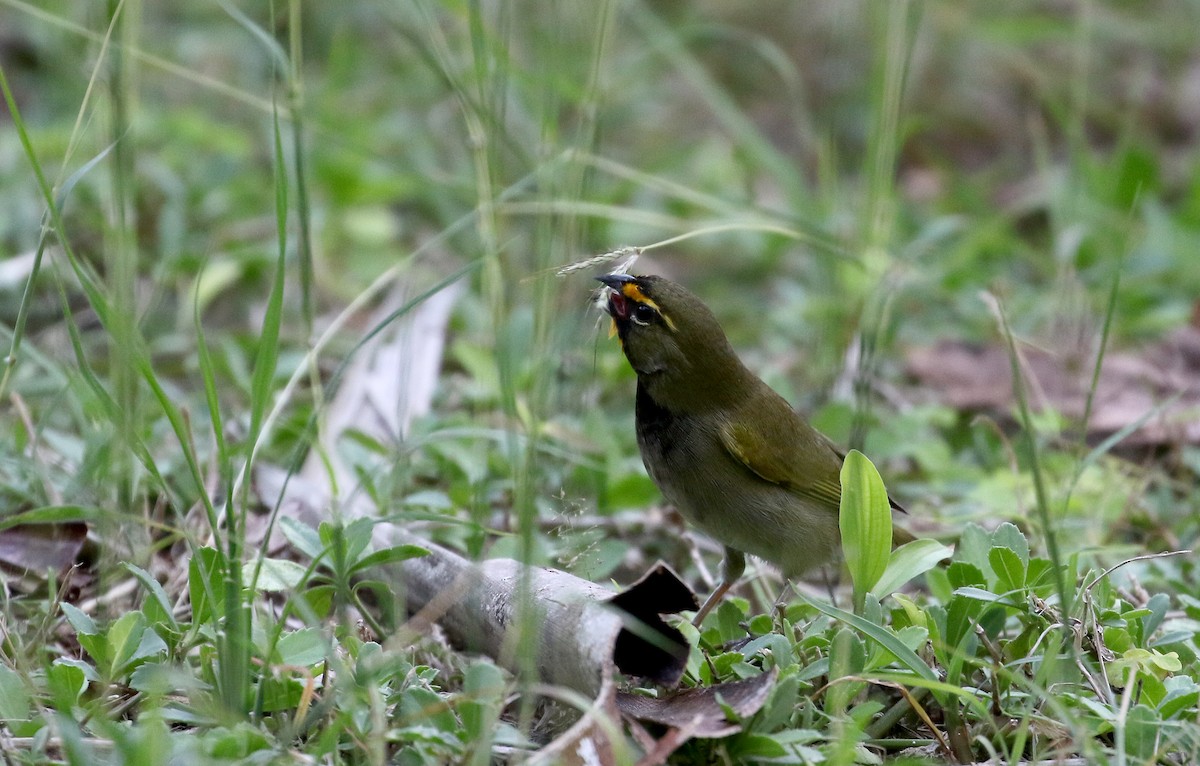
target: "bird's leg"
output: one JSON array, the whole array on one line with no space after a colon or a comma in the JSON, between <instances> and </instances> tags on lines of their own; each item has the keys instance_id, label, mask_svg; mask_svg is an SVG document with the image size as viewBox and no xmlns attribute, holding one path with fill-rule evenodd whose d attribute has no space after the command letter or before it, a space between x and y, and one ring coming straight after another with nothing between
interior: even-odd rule
<instances>
[{"instance_id":1,"label":"bird's leg","mask_svg":"<svg viewBox=\"0 0 1200 766\"><path fill-rule=\"evenodd\" d=\"M788 602L793 593L792 583L790 579L785 579L784 583L773 606L773 612L777 617L782 618L785 614Z\"/></svg>"},{"instance_id":2,"label":"bird's leg","mask_svg":"<svg viewBox=\"0 0 1200 766\"><path fill-rule=\"evenodd\" d=\"M722 565L722 575L720 583L703 604L693 620L693 625L700 627L704 619L743 574L745 569L745 558L742 552L727 546L726 545Z\"/></svg>"}]
</instances>

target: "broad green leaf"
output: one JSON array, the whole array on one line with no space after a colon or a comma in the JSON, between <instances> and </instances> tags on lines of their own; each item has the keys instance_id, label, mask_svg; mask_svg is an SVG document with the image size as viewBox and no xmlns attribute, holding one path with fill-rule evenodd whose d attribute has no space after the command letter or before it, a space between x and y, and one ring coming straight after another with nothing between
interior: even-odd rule
<instances>
[{"instance_id":1,"label":"broad green leaf","mask_svg":"<svg viewBox=\"0 0 1200 766\"><path fill-rule=\"evenodd\" d=\"M201 677L187 667L171 665L165 662L147 662L139 665L130 676L129 686L136 690L160 697L167 695L209 691L211 687ZM189 713L175 712L175 716L187 716ZM196 713L197 718L202 714Z\"/></svg>"},{"instance_id":2,"label":"broad green leaf","mask_svg":"<svg viewBox=\"0 0 1200 766\"><path fill-rule=\"evenodd\" d=\"M303 667L309 667L317 664L325 660L329 651L329 642L323 631L311 627L297 630L283 635L276 644L275 651L281 662L288 665Z\"/></svg>"},{"instance_id":3,"label":"broad green leaf","mask_svg":"<svg viewBox=\"0 0 1200 766\"><path fill-rule=\"evenodd\" d=\"M329 547L336 551L340 549L344 558L339 560L335 555L334 562L343 561L352 566L370 543L375 521L370 518L358 518L346 525L339 522L322 522L318 529L320 538L325 546Z\"/></svg>"},{"instance_id":4,"label":"broad green leaf","mask_svg":"<svg viewBox=\"0 0 1200 766\"><path fill-rule=\"evenodd\" d=\"M75 630L77 634L88 635L96 635L99 631L98 627L91 617L70 603L63 602L60 606L68 621Z\"/></svg>"},{"instance_id":5,"label":"broad green leaf","mask_svg":"<svg viewBox=\"0 0 1200 766\"><path fill-rule=\"evenodd\" d=\"M900 605L903 611L904 619L899 618L899 613L893 612L893 627L895 627L897 622L902 622L906 619L908 625L919 627L926 629L929 621L927 615L915 601L901 594L893 594L892 597L894 601Z\"/></svg>"},{"instance_id":6,"label":"broad green leaf","mask_svg":"<svg viewBox=\"0 0 1200 766\"><path fill-rule=\"evenodd\" d=\"M752 761L767 758L773 759L786 757L789 751L771 736L761 734L743 733L734 737L728 746L729 757L736 763Z\"/></svg>"},{"instance_id":7,"label":"broad green leaf","mask_svg":"<svg viewBox=\"0 0 1200 766\"><path fill-rule=\"evenodd\" d=\"M799 680L794 673L789 675L785 675L778 680L762 710L753 720L752 729L759 731L771 732L782 728L789 723L796 709L799 697Z\"/></svg>"},{"instance_id":8,"label":"broad green leaf","mask_svg":"<svg viewBox=\"0 0 1200 766\"><path fill-rule=\"evenodd\" d=\"M1138 677L1139 689L1139 701L1158 709L1166 696L1166 689L1161 679L1153 674L1143 674Z\"/></svg>"},{"instance_id":9,"label":"broad green leaf","mask_svg":"<svg viewBox=\"0 0 1200 766\"><path fill-rule=\"evenodd\" d=\"M1023 533L1011 522L1004 522L995 529L991 536L991 547L1002 547L1009 548L1019 557L1023 567L1027 567L1029 560L1029 547L1028 542Z\"/></svg>"},{"instance_id":10,"label":"broad green leaf","mask_svg":"<svg viewBox=\"0 0 1200 766\"><path fill-rule=\"evenodd\" d=\"M413 686L404 690L400 698L399 713L403 725L419 724L432 727L442 732L451 734L457 730L457 721L451 709L445 704L445 700L432 690L422 687Z\"/></svg>"},{"instance_id":11,"label":"broad green leaf","mask_svg":"<svg viewBox=\"0 0 1200 766\"><path fill-rule=\"evenodd\" d=\"M142 638L146 628L146 617L139 611L131 611L123 615L110 626L106 635L107 652L109 659L109 676L113 677L135 658L142 643Z\"/></svg>"},{"instance_id":12,"label":"broad green leaf","mask_svg":"<svg viewBox=\"0 0 1200 766\"><path fill-rule=\"evenodd\" d=\"M1025 584L1026 574L1026 566L1017 553L1007 547L995 546L989 552L989 562L997 579L995 590L999 593L1006 593L1022 590Z\"/></svg>"},{"instance_id":13,"label":"broad green leaf","mask_svg":"<svg viewBox=\"0 0 1200 766\"><path fill-rule=\"evenodd\" d=\"M1052 562L1046 559L1038 557L1031 559L1027 568L1026 579L1026 584L1035 594L1044 599L1049 598L1055 589L1053 574L1054 568Z\"/></svg>"},{"instance_id":14,"label":"broad green leaf","mask_svg":"<svg viewBox=\"0 0 1200 766\"><path fill-rule=\"evenodd\" d=\"M952 650L960 646L967 637L973 635L975 620L985 607L983 601L962 596L960 588L947 606L946 631L944 640L948 648ZM992 595L986 591L981 591L985 594Z\"/></svg>"},{"instance_id":15,"label":"broad green leaf","mask_svg":"<svg viewBox=\"0 0 1200 766\"><path fill-rule=\"evenodd\" d=\"M1158 747L1162 724L1155 710L1143 704L1133 706L1124 722L1125 736L1125 753L1141 763L1153 762Z\"/></svg>"},{"instance_id":16,"label":"broad green leaf","mask_svg":"<svg viewBox=\"0 0 1200 766\"><path fill-rule=\"evenodd\" d=\"M83 660L71 658L61 657L55 660L53 664L62 664L79 669L84 675L89 682L97 682L101 680L100 676L97 672L95 667Z\"/></svg>"},{"instance_id":17,"label":"broad green leaf","mask_svg":"<svg viewBox=\"0 0 1200 766\"><path fill-rule=\"evenodd\" d=\"M1159 705L1159 714L1164 720L1169 719L1186 710L1193 710L1200 701L1200 686L1192 679L1182 675L1176 675L1165 679L1163 686L1167 693Z\"/></svg>"},{"instance_id":18,"label":"broad green leaf","mask_svg":"<svg viewBox=\"0 0 1200 766\"><path fill-rule=\"evenodd\" d=\"M990 574L990 566L988 562L988 553L992 546L992 536L978 525L970 522L963 530L957 542L953 559L954 564L961 562L972 565L981 571Z\"/></svg>"},{"instance_id":19,"label":"broad green leaf","mask_svg":"<svg viewBox=\"0 0 1200 766\"><path fill-rule=\"evenodd\" d=\"M1157 629L1161 626L1170 605L1170 597L1165 593L1157 593L1149 599L1146 605L1150 612L1143 620L1142 631L1144 640L1148 641Z\"/></svg>"},{"instance_id":20,"label":"broad green leaf","mask_svg":"<svg viewBox=\"0 0 1200 766\"><path fill-rule=\"evenodd\" d=\"M154 629L153 626L148 625L144 631L140 642L130 662L157 656L165 656L169 649L165 642Z\"/></svg>"},{"instance_id":21,"label":"broad green leaf","mask_svg":"<svg viewBox=\"0 0 1200 766\"><path fill-rule=\"evenodd\" d=\"M951 586L956 590L965 587L987 588L987 579L983 571L971 563L960 561L954 561L947 567L946 574Z\"/></svg>"},{"instance_id":22,"label":"broad green leaf","mask_svg":"<svg viewBox=\"0 0 1200 766\"><path fill-rule=\"evenodd\" d=\"M268 558L263 560L256 586L259 592L280 592L295 589L303 582L307 573L307 568L293 561L283 559ZM243 567L243 577L245 582L250 582L257 566L257 562L247 562Z\"/></svg>"},{"instance_id":23,"label":"broad green leaf","mask_svg":"<svg viewBox=\"0 0 1200 766\"><path fill-rule=\"evenodd\" d=\"M0 665L0 721L12 721L29 719L31 712L30 697L23 681L18 673L5 665Z\"/></svg>"},{"instance_id":24,"label":"broad green leaf","mask_svg":"<svg viewBox=\"0 0 1200 766\"><path fill-rule=\"evenodd\" d=\"M887 566L882 575L870 591L880 599L891 594L910 580L930 570L940 562L950 557L953 553L951 549L933 540L923 539L907 543L892 551Z\"/></svg>"},{"instance_id":25,"label":"broad green leaf","mask_svg":"<svg viewBox=\"0 0 1200 766\"><path fill-rule=\"evenodd\" d=\"M321 556L326 546L322 543L318 532L314 529L291 517L285 517L278 520L279 527L284 536L296 549L315 560Z\"/></svg>"},{"instance_id":26,"label":"broad green leaf","mask_svg":"<svg viewBox=\"0 0 1200 766\"><path fill-rule=\"evenodd\" d=\"M468 668L464 675L463 687L465 692L477 699L499 699L506 688L505 676L502 670L488 660L476 660Z\"/></svg>"},{"instance_id":27,"label":"broad green leaf","mask_svg":"<svg viewBox=\"0 0 1200 766\"><path fill-rule=\"evenodd\" d=\"M885 571L890 557L892 537L891 511L885 486L873 464L860 451L852 450L846 456L840 476L842 490L839 519L845 562L853 580L856 608L860 610L866 593L874 587Z\"/></svg>"},{"instance_id":28,"label":"broad green leaf","mask_svg":"<svg viewBox=\"0 0 1200 766\"><path fill-rule=\"evenodd\" d=\"M720 635L720 641L725 642L733 640L745 635L740 623L746 619L746 611L741 608L738 599L727 598L720 602L715 611L716 622Z\"/></svg>"},{"instance_id":29,"label":"broad green leaf","mask_svg":"<svg viewBox=\"0 0 1200 766\"><path fill-rule=\"evenodd\" d=\"M70 710L78 701L88 684L88 679L82 669L74 664L56 661L48 668L46 676L48 689L56 707L64 713Z\"/></svg>"},{"instance_id":30,"label":"broad green leaf","mask_svg":"<svg viewBox=\"0 0 1200 766\"><path fill-rule=\"evenodd\" d=\"M760 652L769 652L775 666L781 669L785 669L796 663L793 654L793 644L782 635L773 632L761 636L751 641L742 648L742 652L745 657L749 658Z\"/></svg>"}]
</instances>

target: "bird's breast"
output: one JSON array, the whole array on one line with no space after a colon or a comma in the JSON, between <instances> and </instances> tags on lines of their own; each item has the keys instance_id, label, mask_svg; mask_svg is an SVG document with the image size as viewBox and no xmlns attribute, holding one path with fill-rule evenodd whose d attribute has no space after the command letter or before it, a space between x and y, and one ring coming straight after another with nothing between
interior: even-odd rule
<instances>
[{"instance_id":1,"label":"bird's breast","mask_svg":"<svg viewBox=\"0 0 1200 766\"><path fill-rule=\"evenodd\" d=\"M690 522L720 543L771 561L791 576L820 565L833 557L839 545L837 514L816 505L788 489L762 479L730 455L720 439L720 420L702 415L678 414L656 403L639 384L636 409L638 443L647 471L666 499Z\"/></svg>"}]
</instances>

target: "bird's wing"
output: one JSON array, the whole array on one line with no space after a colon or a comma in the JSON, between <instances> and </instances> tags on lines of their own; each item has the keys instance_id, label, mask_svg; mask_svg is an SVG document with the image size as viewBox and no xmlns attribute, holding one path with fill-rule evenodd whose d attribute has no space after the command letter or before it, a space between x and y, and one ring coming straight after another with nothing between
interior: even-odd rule
<instances>
[{"instance_id":1,"label":"bird's wing","mask_svg":"<svg viewBox=\"0 0 1200 766\"><path fill-rule=\"evenodd\" d=\"M759 406L743 408L739 414L722 425L720 435L723 446L733 457L765 481L777 484L827 507L835 513L841 504L840 470L842 459L827 440L792 411L785 401L780 398L769 402L760 402Z\"/></svg>"}]
</instances>

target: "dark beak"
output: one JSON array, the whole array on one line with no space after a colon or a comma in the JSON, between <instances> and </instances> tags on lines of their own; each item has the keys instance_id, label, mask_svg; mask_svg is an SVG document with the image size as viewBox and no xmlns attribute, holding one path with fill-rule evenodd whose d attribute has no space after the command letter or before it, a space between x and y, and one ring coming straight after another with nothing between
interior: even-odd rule
<instances>
[{"instance_id":1,"label":"dark beak","mask_svg":"<svg viewBox=\"0 0 1200 766\"><path fill-rule=\"evenodd\" d=\"M634 282L636 278L627 274L607 274L596 279L612 290L608 294L605 308L613 319L622 322L628 319L631 312L630 302L625 296L622 290L623 285Z\"/></svg>"},{"instance_id":2,"label":"dark beak","mask_svg":"<svg viewBox=\"0 0 1200 766\"><path fill-rule=\"evenodd\" d=\"M626 274L610 274L596 277L596 279L615 291L620 292L623 285L636 281L636 277Z\"/></svg>"}]
</instances>

